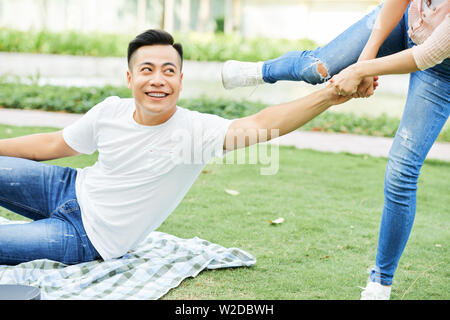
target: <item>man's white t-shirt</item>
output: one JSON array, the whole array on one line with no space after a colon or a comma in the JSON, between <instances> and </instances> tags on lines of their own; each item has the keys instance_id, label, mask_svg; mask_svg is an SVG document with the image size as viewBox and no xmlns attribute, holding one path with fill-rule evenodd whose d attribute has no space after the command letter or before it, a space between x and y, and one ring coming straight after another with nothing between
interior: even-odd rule
<instances>
[{"instance_id":1,"label":"man's white t-shirt","mask_svg":"<svg viewBox=\"0 0 450 320\"><path fill-rule=\"evenodd\" d=\"M63 137L69 146L80 153L91 154L99 150L98 160L93 166L77 169L76 194L81 209L83 225L91 242L104 260L120 257L136 246L151 232L159 227L181 201L202 170L213 157L223 155L223 145L226 133L232 121L218 116L191 111L177 106L177 110L169 120L162 124L154 126L144 126L137 123L133 117L135 106L134 99L122 99L118 97L109 97L89 110L83 117L63 130Z\"/></svg>"}]
</instances>

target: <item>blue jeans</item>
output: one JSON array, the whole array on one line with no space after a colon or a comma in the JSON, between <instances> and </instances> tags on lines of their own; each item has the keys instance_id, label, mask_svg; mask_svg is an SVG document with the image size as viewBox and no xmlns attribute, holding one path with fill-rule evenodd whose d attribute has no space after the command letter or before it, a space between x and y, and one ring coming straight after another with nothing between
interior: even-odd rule
<instances>
[{"instance_id":1,"label":"blue jeans","mask_svg":"<svg viewBox=\"0 0 450 320\"><path fill-rule=\"evenodd\" d=\"M75 192L75 181L77 173L75 169L56 166L19 158L5 157L0 157L0 206L28 218L34 221L22 224L12 224L0 225L0 264L13 265L37 259L47 259L68 264L75 264L101 258L89 240L82 224L80 208L78 204Z\"/></svg>"},{"instance_id":2,"label":"blue jeans","mask_svg":"<svg viewBox=\"0 0 450 320\"><path fill-rule=\"evenodd\" d=\"M421 167L431 147L448 119L450 110L450 59L446 59L440 64L423 71L418 71L411 74L407 99L402 118L390 150L385 174L384 207L381 222L375 266L371 272L370 279L385 285L390 285L411 231L415 215L417 183ZM369 37L381 7L381 5L325 46L309 51L299 51L289 52L276 59L265 62L263 66L263 79L270 84L280 80L304 81L313 84L322 83L343 69L357 61ZM414 46L407 33L407 11L402 19L380 48L378 56L386 56Z\"/></svg>"}]
</instances>

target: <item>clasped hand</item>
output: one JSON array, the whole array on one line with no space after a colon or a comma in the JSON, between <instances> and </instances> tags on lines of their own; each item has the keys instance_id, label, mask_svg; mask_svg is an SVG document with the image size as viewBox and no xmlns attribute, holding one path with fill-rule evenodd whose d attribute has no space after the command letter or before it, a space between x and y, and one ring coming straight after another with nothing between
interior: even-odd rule
<instances>
[{"instance_id":1,"label":"clasped hand","mask_svg":"<svg viewBox=\"0 0 450 320\"><path fill-rule=\"evenodd\" d=\"M343 70L339 73L335 75L330 79L330 83L336 91L337 94L341 96L351 96L355 98L368 97L373 96L375 90L378 85L378 76L373 77L371 76L367 77L363 77L357 70L357 64L353 64L355 65L350 66Z\"/></svg>"}]
</instances>

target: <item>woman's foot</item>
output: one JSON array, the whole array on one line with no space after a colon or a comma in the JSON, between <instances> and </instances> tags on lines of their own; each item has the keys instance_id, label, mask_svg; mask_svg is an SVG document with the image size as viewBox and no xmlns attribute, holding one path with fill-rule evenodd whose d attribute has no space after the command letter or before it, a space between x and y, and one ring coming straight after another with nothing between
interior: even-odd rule
<instances>
[{"instance_id":1,"label":"woman's foot","mask_svg":"<svg viewBox=\"0 0 450 320\"><path fill-rule=\"evenodd\" d=\"M361 300L390 300L391 286L388 286L382 285L376 282L369 281L364 289L361 294Z\"/></svg>"},{"instance_id":2,"label":"woman's foot","mask_svg":"<svg viewBox=\"0 0 450 320\"><path fill-rule=\"evenodd\" d=\"M232 89L238 87L242 87L253 86L264 83L262 72L263 62L242 62L234 60L229 60L224 63L222 70L222 82L225 89Z\"/></svg>"}]
</instances>

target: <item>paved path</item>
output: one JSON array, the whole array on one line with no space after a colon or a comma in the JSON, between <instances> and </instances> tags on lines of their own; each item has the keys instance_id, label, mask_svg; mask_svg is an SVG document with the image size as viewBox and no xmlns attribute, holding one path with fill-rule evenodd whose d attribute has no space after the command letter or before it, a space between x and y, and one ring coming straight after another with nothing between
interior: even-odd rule
<instances>
[{"instance_id":1,"label":"paved path","mask_svg":"<svg viewBox=\"0 0 450 320\"><path fill-rule=\"evenodd\" d=\"M320 151L337 152L346 152L356 154L366 154L377 157L387 157L389 149L392 143L392 138L375 137L347 134L295 131L291 133L271 141L286 146L294 146L301 149L306 148ZM0 109L0 123L18 126L43 126L63 128L77 120L81 115L29 110ZM427 159L436 159L450 162L450 143L435 143L430 151Z\"/></svg>"}]
</instances>

